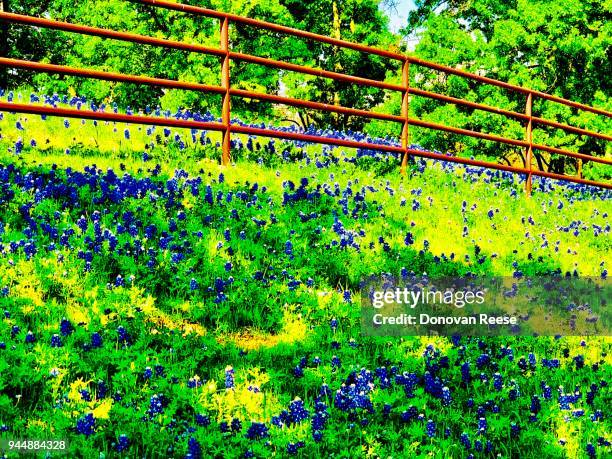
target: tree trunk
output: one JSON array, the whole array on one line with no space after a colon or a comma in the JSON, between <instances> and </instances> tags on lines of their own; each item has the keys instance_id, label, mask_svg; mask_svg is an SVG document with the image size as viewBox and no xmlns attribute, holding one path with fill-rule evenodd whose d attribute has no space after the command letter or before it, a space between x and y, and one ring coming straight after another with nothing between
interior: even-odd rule
<instances>
[{"instance_id":1,"label":"tree trunk","mask_svg":"<svg viewBox=\"0 0 612 459\"><path fill-rule=\"evenodd\" d=\"M0 21L0 57L8 57L9 49L9 24L4 21ZM10 70L6 67L0 67L0 89L6 89L8 86L8 72ZM9 0L0 0L0 11L5 12L9 12Z\"/></svg>"}]
</instances>

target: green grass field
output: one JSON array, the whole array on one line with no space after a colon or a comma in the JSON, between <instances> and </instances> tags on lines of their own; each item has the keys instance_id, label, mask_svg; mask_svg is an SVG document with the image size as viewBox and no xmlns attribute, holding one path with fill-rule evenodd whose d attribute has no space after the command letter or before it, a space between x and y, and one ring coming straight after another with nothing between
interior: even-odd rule
<instances>
[{"instance_id":1,"label":"green grass field","mask_svg":"<svg viewBox=\"0 0 612 459\"><path fill-rule=\"evenodd\" d=\"M119 125L3 113L0 124L0 306L5 314L0 324L0 427L2 439L67 440L70 457L441 457L608 457L610 453L610 339L606 337L473 338L417 337L362 337L359 283L365 276L411 272L437 277L472 274L503 276L552 274L605 278L611 266L610 193L548 182L527 199L517 177L417 159L406 176L400 175L396 160L383 155L356 157L354 151L240 137L234 149L235 165L219 166L216 134Z\"/></svg>"}]
</instances>

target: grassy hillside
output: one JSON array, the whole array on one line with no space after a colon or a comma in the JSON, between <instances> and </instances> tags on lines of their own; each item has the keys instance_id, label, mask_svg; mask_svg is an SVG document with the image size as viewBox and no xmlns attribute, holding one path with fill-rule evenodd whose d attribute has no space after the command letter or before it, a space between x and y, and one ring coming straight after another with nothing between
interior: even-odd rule
<instances>
[{"instance_id":1,"label":"grassy hillside","mask_svg":"<svg viewBox=\"0 0 612 459\"><path fill-rule=\"evenodd\" d=\"M217 134L3 113L0 126L0 307L5 311L0 330L0 422L3 438L66 438L74 457L212 457L328 456L337 457L603 457L610 452L609 338L372 338L361 336L359 280L368 275L422 273L434 277L472 273L504 276L546 274L606 277L610 266L610 193L579 186L536 180L532 199L524 197L519 179L508 174L417 159L406 177L399 174L397 158L375 153L243 137L234 140L235 165L218 166ZM69 105L87 107L87 102L74 98Z\"/></svg>"}]
</instances>

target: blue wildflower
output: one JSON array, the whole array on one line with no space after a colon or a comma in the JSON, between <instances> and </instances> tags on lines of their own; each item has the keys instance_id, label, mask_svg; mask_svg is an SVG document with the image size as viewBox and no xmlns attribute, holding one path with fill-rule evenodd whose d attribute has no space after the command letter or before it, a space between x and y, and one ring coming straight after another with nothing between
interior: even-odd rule
<instances>
[{"instance_id":1,"label":"blue wildflower","mask_svg":"<svg viewBox=\"0 0 612 459\"><path fill-rule=\"evenodd\" d=\"M202 454L202 450L201 446L197 440L193 437L190 437L188 441L188 451L186 455L185 454L185 459L200 459L203 457Z\"/></svg>"},{"instance_id":2,"label":"blue wildflower","mask_svg":"<svg viewBox=\"0 0 612 459\"><path fill-rule=\"evenodd\" d=\"M436 433L436 426L435 422L430 419L430 420L427 421L426 428L426 432L427 436L431 438L435 437Z\"/></svg>"},{"instance_id":3,"label":"blue wildflower","mask_svg":"<svg viewBox=\"0 0 612 459\"><path fill-rule=\"evenodd\" d=\"M227 366L225 370L225 388L228 389L233 389L235 385L234 378L234 371L233 367L229 366Z\"/></svg>"},{"instance_id":4,"label":"blue wildflower","mask_svg":"<svg viewBox=\"0 0 612 459\"><path fill-rule=\"evenodd\" d=\"M96 421L92 413L89 413L83 417L78 419L77 422L76 429L77 433L87 436L92 435L95 431Z\"/></svg>"},{"instance_id":5,"label":"blue wildflower","mask_svg":"<svg viewBox=\"0 0 612 459\"><path fill-rule=\"evenodd\" d=\"M121 434L118 438L117 442L115 445L115 449L117 452L121 452L125 451L129 448L130 444L130 441L126 434Z\"/></svg>"},{"instance_id":6,"label":"blue wildflower","mask_svg":"<svg viewBox=\"0 0 612 459\"><path fill-rule=\"evenodd\" d=\"M51 347L56 348L62 347L62 344L60 336L58 334L54 334L51 338L51 344L50 342Z\"/></svg>"},{"instance_id":7,"label":"blue wildflower","mask_svg":"<svg viewBox=\"0 0 612 459\"><path fill-rule=\"evenodd\" d=\"M246 434L246 438L253 440L258 440L269 437L269 430L267 426L263 423L256 422L252 422L248 429Z\"/></svg>"}]
</instances>

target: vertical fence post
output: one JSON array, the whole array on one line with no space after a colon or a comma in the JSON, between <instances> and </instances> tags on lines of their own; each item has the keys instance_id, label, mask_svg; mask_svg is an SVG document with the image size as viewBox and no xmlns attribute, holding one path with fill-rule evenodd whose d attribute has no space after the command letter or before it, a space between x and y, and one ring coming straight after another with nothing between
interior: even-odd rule
<instances>
[{"instance_id":1,"label":"vertical fence post","mask_svg":"<svg viewBox=\"0 0 612 459\"><path fill-rule=\"evenodd\" d=\"M404 151L402 156L401 167L400 171L402 175L406 175L406 170L408 159L408 154L407 150L409 146L409 82L410 62L408 58L403 62L402 71L402 86L404 89L402 93L401 115L403 119L401 138L401 144Z\"/></svg>"},{"instance_id":2,"label":"vertical fence post","mask_svg":"<svg viewBox=\"0 0 612 459\"><path fill-rule=\"evenodd\" d=\"M577 178L582 179L582 172L583 160L579 158L577 160Z\"/></svg>"},{"instance_id":3,"label":"vertical fence post","mask_svg":"<svg viewBox=\"0 0 612 459\"><path fill-rule=\"evenodd\" d=\"M222 136L222 164L227 166L230 162L230 152L231 148L230 129L231 110L230 89L230 67L229 44L229 18L226 17L221 20L220 29L220 42L221 50L226 53L221 59L221 85L225 90L222 96L222 122L224 129Z\"/></svg>"},{"instance_id":4,"label":"vertical fence post","mask_svg":"<svg viewBox=\"0 0 612 459\"><path fill-rule=\"evenodd\" d=\"M532 92L529 92L527 97L526 108L526 114L528 117L526 131L526 141L529 145L526 149L526 168L529 172L526 178L525 191L527 196L531 196L532 190L532 157L533 153L532 142L532 103L533 97Z\"/></svg>"},{"instance_id":5,"label":"vertical fence post","mask_svg":"<svg viewBox=\"0 0 612 459\"><path fill-rule=\"evenodd\" d=\"M0 57L4 58L8 57L10 48L9 43L9 22L5 21L0 21ZM0 89L8 89L9 67L5 67L3 66L0 70ZM0 0L0 12L4 12L9 13L9 4L8 0Z\"/></svg>"}]
</instances>

